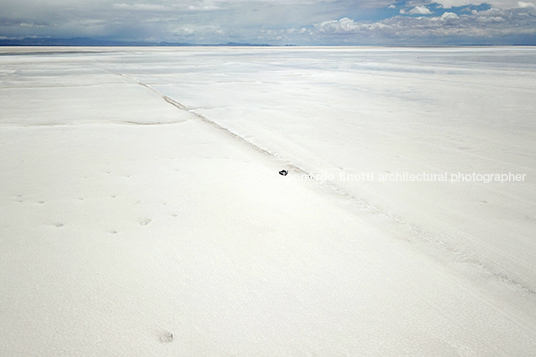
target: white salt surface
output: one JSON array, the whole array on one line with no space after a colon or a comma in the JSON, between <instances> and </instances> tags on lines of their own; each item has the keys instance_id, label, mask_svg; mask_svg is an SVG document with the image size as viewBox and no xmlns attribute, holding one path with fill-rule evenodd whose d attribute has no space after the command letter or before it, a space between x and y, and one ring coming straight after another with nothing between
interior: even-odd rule
<instances>
[{"instance_id":1,"label":"white salt surface","mask_svg":"<svg viewBox=\"0 0 536 357\"><path fill-rule=\"evenodd\" d=\"M536 50L531 48L401 49L353 48L1 48L0 59L0 356L532 356L536 350L536 161L535 144ZM521 182L450 182L451 174L461 173L525 175ZM447 174L448 182L380 181L383 174ZM289 176L278 175L280 169L289 169ZM357 180L365 172L370 180Z\"/></svg>"}]
</instances>

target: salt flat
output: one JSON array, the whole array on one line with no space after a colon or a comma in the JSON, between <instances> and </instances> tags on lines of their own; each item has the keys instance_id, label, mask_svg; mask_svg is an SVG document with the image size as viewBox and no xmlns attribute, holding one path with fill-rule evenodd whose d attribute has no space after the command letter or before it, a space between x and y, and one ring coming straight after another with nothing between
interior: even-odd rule
<instances>
[{"instance_id":1,"label":"salt flat","mask_svg":"<svg viewBox=\"0 0 536 357\"><path fill-rule=\"evenodd\" d=\"M343 356L530 356L536 349L536 228L535 140L536 48L327 48L0 48L0 335L1 356L114 355L127 356ZM485 174L513 175L505 182L477 180ZM457 176L474 174L469 181L453 182ZM424 181L409 180L419 174Z\"/></svg>"}]
</instances>

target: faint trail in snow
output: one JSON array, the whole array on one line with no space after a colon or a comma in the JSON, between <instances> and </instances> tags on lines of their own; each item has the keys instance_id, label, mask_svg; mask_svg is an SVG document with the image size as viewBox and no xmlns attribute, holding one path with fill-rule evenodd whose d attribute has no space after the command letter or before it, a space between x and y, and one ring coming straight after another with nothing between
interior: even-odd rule
<instances>
[{"instance_id":1,"label":"faint trail in snow","mask_svg":"<svg viewBox=\"0 0 536 357\"><path fill-rule=\"evenodd\" d=\"M295 173L311 177L311 181L319 184L338 196L346 198L358 206L361 210L378 214L389 221L394 223L406 231L410 231L414 237L422 243L427 243L439 251L445 252L459 262L464 263L482 270L491 276L493 276L495 280L503 282L532 296L536 296L536 292L532 288L521 282L511 278L506 275L502 268L496 269L501 266L489 258L481 257L478 259L474 258L442 241L436 238L430 233L411 223L407 222L401 218L343 190L332 182L326 181L318 181L314 179L315 174L306 170L278 155L251 142L239 135L198 113L190 109L181 103L163 94L149 85L127 75L113 72L109 72L132 81L150 90L172 105L181 110L189 112L203 122L213 127L248 146L256 151L269 156L279 161L288 168L292 169ZM487 264L479 259L487 260ZM490 263L495 266L489 266Z\"/></svg>"}]
</instances>

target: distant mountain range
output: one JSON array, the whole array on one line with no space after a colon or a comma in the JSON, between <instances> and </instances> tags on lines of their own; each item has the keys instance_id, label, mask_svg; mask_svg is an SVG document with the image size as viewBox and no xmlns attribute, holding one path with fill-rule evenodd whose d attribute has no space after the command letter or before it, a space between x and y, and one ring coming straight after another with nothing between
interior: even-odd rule
<instances>
[{"instance_id":1,"label":"distant mountain range","mask_svg":"<svg viewBox=\"0 0 536 357\"><path fill-rule=\"evenodd\" d=\"M258 46L274 46L269 44L258 44L231 42L219 44L202 44L192 43L170 42L164 41L160 42L140 41L116 41L112 40L96 39L85 37L63 38L38 38L40 37L31 38L30 37L19 39L12 39L0 38L0 46L86 46L101 46L105 47L120 46L124 47L129 46L143 46L147 47L164 46ZM492 44L482 43L467 43L455 45L464 47L477 46L493 46ZM437 47L429 45L420 46L416 45L408 45L408 47ZM520 44L514 43L510 46L525 46L525 44ZM297 46L292 44L287 44L283 46ZM399 47L405 47L402 43ZM441 47L449 45L438 45Z\"/></svg>"},{"instance_id":2,"label":"distant mountain range","mask_svg":"<svg viewBox=\"0 0 536 357\"><path fill-rule=\"evenodd\" d=\"M0 46L270 46L266 44L232 43L234 42L222 44L196 44L186 43L164 42L129 41L121 41L103 40L81 37L74 38L34 38L12 39L0 39Z\"/></svg>"}]
</instances>

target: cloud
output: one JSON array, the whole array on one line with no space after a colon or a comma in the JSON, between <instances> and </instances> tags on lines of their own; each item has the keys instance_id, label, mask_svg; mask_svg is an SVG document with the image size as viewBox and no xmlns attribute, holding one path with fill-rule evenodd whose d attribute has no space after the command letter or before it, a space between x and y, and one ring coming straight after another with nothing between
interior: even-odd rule
<instances>
[{"instance_id":1,"label":"cloud","mask_svg":"<svg viewBox=\"0 0 536 357\"><path fill-rule=\"evenodd\" d=\"M369 24L367 23L359 24L348 18L342 18L339 20L335 20L325 21L319 24L315 25L316 29L320 32L325 33L335 34L339 34L360 33L364 31L369 31L381 29L390 27L385 24L380 22Z\"/></svg>"},{"instance_id":2,"label":"cloud","mask_svg":"<svg viewBox=\"0 0 536 357\"><path fill-rule=\"evenodd\" d=\"M331 20L325 21L317 25L316 26L320 32L335 33L345 33L354 32L359 29L360 26L352 20L348 18L342 18L339 20Z\"/></svg>"},{"instance_id":3,"label":"cloud","mask_svg":"<svg viewBox=\"0 0 536 357\"><path fill-rule=\"evenodd\" d=\"M414 15L418 14L423 15L427 15L432 14L432 11L426 7L424 6L417 6L407 11L406 11L403 9L400 10L400 13L403 14L407 14Z\"/></svg>"},{"instance_id":4,"label":"cloud","mask_svg":"<svg viewBox=\"0 0 536 357\"><path fill-rule=\"evenodd\" d=\"M475 5L488 4L492 7L502 9L511 9L519 7L519 0L485 0L481 1L471 0L432 0L428 1L424 0L425 3L436 3L442 6L443 8L448 9L455 7Z\"/></svg>"},{"instance_id":5,"label":"cloud","mask_svg":"<svg viewBox=\"0 0 536 357\"><path fill-rule=\"evenodd\" d=\"M164 5L156 4L147 4L141 3L131 4L122 3L118 4L114 4L111 6L115 9L123 10L136 11L169 11L172 9L169 7Z\"/></svg>"},{"instance_id":6,"label":"cloud","mask_svg":"<svg viewBox=\"0 0 536 357\"><path fill-rule=\"evenodd\" d=\"M475 11L471 13L460 15L447 11L438 16L418 17L397 16L372 23L359 23L345 17L339 20L324 21L316 25L315 29L322 35L331 36L330 40L333 41L342 34L351 35L343 39L344 43L376 43L380 42L393 44L462 43L488 42L499 44L511 37L522 38L530 35L534 42L536 38L536 8L529 7L507 10L493 9L482 11Z\"/></svg>"},{"instance_id":7,"label":"cloud","mask_svg":"<svg viewBox=\"0 0 536 357\"><path fill-rule=\"evenodd\" d=\"M446 12L442 14L440 18L442 20L452 20L457 19L460 17L456 14L451 12Z\"/></svg>"},{"instance_id":8,"label":"cloud","mask_svg":"<svg viewBox=\"0 0 536 357\"><path fill-rule=\"evenodd\" d=\"M188 6L188 10L195 11L211 11L220 9L220 7L216 5L212 4L207 4L203 5L192 5Z\"/></svg>"},{"instance_id":9,"label":"cloud","mask_svg":"<svg viewBox=\"0 0 536 357\"><path fill-rule=\"evenodd\" d=\"M41 25L33 23L20 23L19 26L22 27L29 27L34 28L45 27L45 25Z\"/></svg>"},{"instance_id":10,"label":"cloud","mask_svg":"<svg viewBox=\"0 0 536 357\"><path fill-rule=\"evenodd\" d=\"M213 25L187 24L183 25L172 27L170 29L174 35L179 36L187 36L196 35L201 34L199 35L205 36L210 34L214 35L216 34L221 35L225 33L225 32L221 27Z\"/></svg>"},{"instance_id":11,"label":"cloud","mask_svg":"<svg viewBox=\"0 0 536 357\"><path fill-rule=\"evenodd\" d=\"M479 22L484 23L491 23L496 22L494 23L503 22L507 21L502 17L498 16L491 16L489 17L478 17L475 19Z\"/></svg>"},{"instance_id":12,"label":"cloud","mask_svg":"<svg viewBox=\"0 0 536 357\"><path fill-rule=\"evenodd\" d=\"M528 2L520 2L522 1L518 2L518 6L521 8L525 8L529 7L536 8L536 5L532 3Z\"/></svg>"},{"instance_id":13,"label":"cloud","mask_svg":"<svg viewBox=\"0 0 536 357\"><path fill-rule=\"evenodd\" d=\"M463 6L472 4L470 3L472 2L465 0L436 0L435 2L439 4L444 8L449 9L449 8ZM480 4L482 2L476 2L476 4Z\"/></svg>"}]
</instances>

